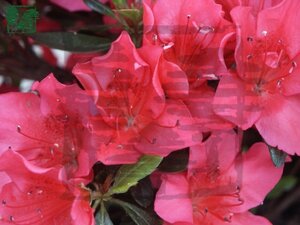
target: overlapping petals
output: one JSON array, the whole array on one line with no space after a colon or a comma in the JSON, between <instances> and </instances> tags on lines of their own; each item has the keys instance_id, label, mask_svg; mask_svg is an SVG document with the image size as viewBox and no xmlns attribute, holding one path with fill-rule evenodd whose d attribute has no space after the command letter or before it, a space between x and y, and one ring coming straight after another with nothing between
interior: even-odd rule
<instances>
[{"instance_id":1,"label":"overlapping petals","mask_svg":"<svg viewBox=\"0 0 300 225\"><path fill-rule=\"evenodd\" d=\"M298 20L298 14L295 10L299 6L299 2L286 0L273 7L260 11L257 16L253 12L250 7L237 7L232 10L231 15L237 27L237 46L235 51L236 69L230 77L223 77L218 87L214 101L214 108L216 113L244 129L248 128L255 125L262 136L269 144L278 148L290 154L300 154L297 147L300 143L296 140L300 133L290 126L292 120L295 127L298 123L298 107L294 102L299 101L299 70L298 66L299 60L299 42L300 38L299 31L291 31L290 21L284 21L277 15L293 15L293 20ZM292 139L292 145L289 139Z\"/></svg>"},{"instance_id":2,"label":"overlapping petals","mask_svg":"<svg viewBox=\"0 0 300 225\"><path fill-rule=\"evenodd\" d=\"M239 149L240 144L237 135L232 131L226 132L216 132L203 144L191 148L189 163L187 172L176 174L168 174L162 176L162 183L155 200L155 210L166 222L177 225L182 224L192 224L196 225L209 224L225 224L229 222L233 224L244 224L242 220L247 221L246 224L261 222L260 224L270 224L266 219L254 216L246 211L262 203L266 195L280 179L283 169L274 167L267 151L267 146L262 143L257 143L250 148L246 153L240 154ZM251 173L255 170L255 174Z\"/></svg>"},{"instance_id":3,"label":"overlapping petals","mask_svg":"<svg viewBox=\"0 0 300 225\"><path fill-rule=\"evenodd\" d=\"M90 172L91 168L95 162L95 154L90 145L92 135L89 133L87 119L92 110L90 109L92 101L91 97L87 95L76 85L64 85L58 82L53 75L50 75L39 83L35 83L31 93L8 93L0 96L0 105L6 105L6 110L0 112L0 119L1 123L0 130L0 151L3 152L10 149L19 153L32 163L45 168L56 167L64 167L67 171L68 175L72 177L81 176L87 176Z\"/></svg>"},{"instance_id":4,"label":"overlapping petals","mask_svg":"<svg viewBox=\"0 0 300 225\"><path fill-rule=\"evenodd\" d=\"M166 99L160 80L157 74L159 69L157 63L161 61L145 57L141 58L130 39L129 35L123 32L119 38L112 44L112 48L106 55L94 58L89 62L76 65L73 71L85 88L88 93L93 96L100 113L92 118L93 132L99 134L99 141L102 142L99 152L99 160L107 164L126 163L134 163L141 154L154 154L163 156L168 154L172 151L192 145L200 141L202 137L200 132L193 126L193 119L189 111L183 102L179 100ZM148 63L143 59L149 59ZM124 157L127 153L129 157Z\"/></svg>"},{"instance_id":5,"label":"overlapping petals","mask_svg":"<svg viewBox=\"0 0 300 225\"><path fill-rule=\"evenodd\" d=\"M221 75L226 74L226 69L224 61L219 56L222 49L222 41L227 33L232 32L231 24L222 17L221 5L216 4L214 1L202 1L197 0L193 1L178 0L174 1L161 1L144 3L144 42L148 44L161 45L164 51L164 57L169 61L178 65L185 74L186 78L192 87L196 87L203 83L205 80L216 79Z\"/></svg>"},{"instance_id":6,"label":"overlapping petals","mask_svg":"<svg viewBox=\"0 0 300 225\"><path fill-rule=\"evenodd\" d=\"M94 225L93 210L89 205L89 192L85 190L81 189L81 185L89 181L80 179L68 180L63 169L53 168L44 169L33 165L16 152L10 150L3 153L0 157L0 170L5 172L11 180L4 185L0 194L1 203L0 207L1 219L0 217L1 224L16 224L20 225L27 224L47 224L51 225L60 224L67 224L74 225L79 224ZM80 211L80 219L75 215Z\"/></svg>"}]
</instances>

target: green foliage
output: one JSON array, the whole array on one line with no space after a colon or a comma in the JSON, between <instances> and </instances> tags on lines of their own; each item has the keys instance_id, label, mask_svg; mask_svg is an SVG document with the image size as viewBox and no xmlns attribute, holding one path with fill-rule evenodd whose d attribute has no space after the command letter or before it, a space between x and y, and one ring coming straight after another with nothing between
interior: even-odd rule
<instances>
[{"instance_id":1,"label":"green foliage","mask_svg":"<svg viewBox=\"0 0 300 225\"><path fill-rule=\"evenodd\" d=\"M130 187L130 191L131 195L136 202L141 206L145 208L149 207L152 203L154 199L154 191L150 180L149 177L146 177L146 178L139 181L137 185L131 188Z\"/></svg>"},{"instance_id":2,"label":"green foliage","mask_svg":"<svg viewBox=\"0 0 300 225\"><path fill-rule=\"evenodd\" d=\"M110 202L123 208L125 211L137 225L159 225L160 223L160 221L156 218L152 216L150 216L147 212L136 206L130 203L126 202L116 199L111 199Z\"/></svg>"},{"instance_id":3,"label":"green foliage","mask_svg":"<svg viewBox=\"0 0 300 225\"><path fill-rule=\"evenodd\" d=\"M100 211L96 214L96 224L99 225L113 225L113 224L105 207L104 203L102 202L100 207Z\"/></svg>"},{"instance_id":4,"label":"green foliage","mask_svg":"<svg viewBox=\"0 0 300 225\"><path fill-rule=\"evenodd\" d=\"M103 15L106 15L111 17L115 17L115 15L111 9L104 4L96 0L84 0L85 4L90 8L95 11Z\"/></svg>"},{"instance_id":5,"label":"green foliage","mask_svg":"<svg viewBox=\"0 0 300 225\"><path fill-rule=\"evenodd\" d=\"M268 145L271 157L272 160L274 165L277 167L282 167L284 165L286 157L287 157L287 154L284 152L275 147L269 146Z\"/></svg>"},{"instance_id":6,"label":"green foliage","mask_svg":"<svg viewBox=\"0 0 300 225\"><path fill-rule=\"evenodd\" d=\"M110 46L111 42L110 40L106 38L102 38L90 35L83 34L71 32L45 32L41 33L37 33L33 35L32 36L35 41L41 44L44 44L51 48L59 49L68 51L73 52L82 52L101 51L108 50Z\"/></svg>"},{"instance_id":7,"label":"green foliage","mask_svg":"<svg viewBox=\"0 0 300 225\"><path fill-rule=\"evenodd\" d=\"M118 171L116 175L115 180L113 185L108 192L108 194L116 194L123 193L127 192L129 188L137 184L139 180L143 179L144 178L155 170L162 160L162 158L158 156L156 156L144 155L136 164L128 165L123 165Z\"/></svg>"}]
</instances>

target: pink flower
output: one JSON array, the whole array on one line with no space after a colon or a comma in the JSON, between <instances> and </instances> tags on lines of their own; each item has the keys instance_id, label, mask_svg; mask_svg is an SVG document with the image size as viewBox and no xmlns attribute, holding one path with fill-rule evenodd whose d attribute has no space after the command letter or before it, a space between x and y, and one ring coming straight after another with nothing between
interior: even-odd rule
<instances>
[{"instance_id":1,"label":"pink flower","mask_svg":"<svg viewBox=\"0 0 300 225\"><path fill-rule=\"evenodd\" d=\"M175 174L166 174L162 176L162 184L157 194L155 202L155 209L159 216L169 223L179 225L213 225L226 224L230 222L235 225L246 224L270 224L266 219L252 215L247 210L261 204L267 193L271 190L281 177L282 172L282 168L275 168L269 156L266 145L262 143L256 143L245 153L240 154L239 150L240 144L237 137L233 131L214 133L207 141L200 145L191 148L188 167L188 171Z\"/></svg>"},{"instance_id":2,"label":"pink flower","mask_svg":"<svg viewBox=\"0 0 300 225\"><path fill-rule=\"evenodd\" d=\"M276 146L290 154L300 154L298 146L300 145L299 132L300 121L298 117L300 110L300 80L298 74L300 69L296 66L300 63L299 52L300 54L300 31L292 29L291 25L300 18L297 10L300 6L300 2L296 1L285 0L275 7L262 10L256 18L252 13L251 8L245 7L236 7L231 14L237 26L237 45L235 55L237 70L232 72L231 76L223 76L217 90L214 102L214 108L216 113L239 126L244 130L254 125L269 145ZM284 19L277 15L285 15Z\"/></svg>"},{"instance_id":3,"label":"pink flower","mask_svg":"<svg viewBox=\"0 0 300 225\"><path fill-rule=\"evenodd\" d=\"M26 225L24 224L51 225L61 224L76 225L81 224L90 225L94 225L93 210L89 205L89 192L80 188L80 184L88 181L82 179L68 180L67 179L63 169L54 168L44 169L34 166L17 153L13 151L9 150L1 155L0 160L0 169L9 175L11 182L5 184L0 194L1 205L0 206L0 212L1 216L0 220L2 225L11 224Z\"/></svg>"},{"instance_id":4,"label":"pink flower","mask_svg":"<svg viewBox=\"0 0 300 225\"><path fill-rule=\"evenodd\" d=\"M75 65L73 72L85 88L87 92L93 96L99 110L99 115L92 118L93 130L99 137L98 142L95 146L101 145L98 156L100 161L107 164L126 163L131 163L135 162L141 154L154 154L164 156L168 154L172 151L186 147L201 141L202 136L193 125L193 120L187 108L182 101L176 100L166 99L157 75L159 68L154 65L158 59L152 55L153 50L148 49L143 55L143 59L137 51L132 43L128 34L124 31L112 45L111 49L106 55L94 58L89 62ZM143 60L147 58L149 63Z\"/></svg>"},{"instance_id":5,"label":"pink flower","mask_svg":"<svg viewBox=\"0 0 300 225\"><path fill-rule=\"evenodd\" d=\"M159 0L154 2L144 3L144 43L149 43L162 46L164 52L164 56L167 60L176 64L185 72L185 76L192 87L198 86L208 79L218 79L218 76L226 72L226 68L222 58L219 57L219 53L222 48L222 41L225 35L231 31L231 24L222 18L222 14L221 6L210 0L192 0L188 1L180 0Z\"/></svg>"},{"instance_id":6,"label":"pink flower","mask_svg":"<svg viewBox=\"0 0 300 225\"><path fill-rule=\"evenodd\" d=\"M76 85L64 85L58 82L53 75L49 75L43 81L35 83L33 89L33 93L9 93L0 95L0 104L5 107L0 113L0 146L2 152L6 150L10 149L19 153L29 161L35 165L46 168L55 167L65 167L68 175L72 177L87 176L96 160L93 150L90 145L92 136L89 132L87 125L87 121L93 101L89 96Z\"/></svg>"}]
</instances>

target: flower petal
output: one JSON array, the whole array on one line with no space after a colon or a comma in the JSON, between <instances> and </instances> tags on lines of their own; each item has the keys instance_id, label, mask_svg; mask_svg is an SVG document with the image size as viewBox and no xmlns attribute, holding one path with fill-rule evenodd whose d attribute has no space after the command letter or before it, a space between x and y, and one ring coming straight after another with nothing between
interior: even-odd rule
<instances>
[{"instance_id":1,"label":"flower petal","mask_svg":"<svg viewBox=\"0 0 300 225\"><path fill-rule=\"evenodd\" d=\"M237 174L237 178L240 183L240 190L239 195L244 204L233 207L232 210L234 212L243 212L252 208L262 203L267 194L271 191L280 179L284 168L277 168L274 166L269 153L268 148L264 143L256 143L242 156L242 160L237 160L236 167L231 169L235 170Z\"/></svg>"},{"instance_id":2,"label":"flower petal","mask_svg":"<svg viewBox=\"0 0 300 225\"><path fill-rule=\"evenodd\" d=\"M300 95L286 97L279 95L274 95L265 107L260 119L256 122L256 126L258 130L267 143L272 146L276 146L280 149L290 154L296 154L300 155L300 149L299 151L300 141L300 130L298 129L300 126L299 113L300 115Z\"/></svg>"},{"instance_id":3,"label":"flower petal","mask_svg":"<svg viewBox=\"0 0 300 225\"><path fill-rule=\"evenodd\" d=\"M261 11L258 16L257 27L257 35L262 37L262 31L267 31L268 33L275 34L284 42L287 48L288 54L290 58L294 58L298 54L300 50L300 30L293 28L292 24L295 24L295 21L300 21L300 14L297 12L300 7L300 1L285 0L279 4L274 7ZM280 17L277 15L282 15Z\"/></svg>"},{"instance_id":4,"label":"flower petal","mask_svg":"<svg viewBox=\"0 0 300 225\"><path fill-rule=\"evenodd\" d=\"M193 223L193 212L191 199L189 197L189 191L188 182L185 177L185 174L178 174L170 175L172 174L167 174L162 177L162 183L160 188L157 193L154 207L157 214L166 221L172 223L181 221L182 222L186 222Z\"/></svg>"}]
</instances>

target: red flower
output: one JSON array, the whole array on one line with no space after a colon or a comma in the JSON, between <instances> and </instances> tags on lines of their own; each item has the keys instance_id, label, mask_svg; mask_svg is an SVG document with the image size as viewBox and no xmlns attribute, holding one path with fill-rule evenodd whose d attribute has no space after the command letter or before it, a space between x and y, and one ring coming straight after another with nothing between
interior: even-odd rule
<instances>
[{"instance_id":1,"label":"red flower","mask_svg":"<svg viewBox=\"0 0 300 225\"><path fill-rule=\"evenodd\" d=\"M80 183L87 182L83 180L78 179L66 181L67 179L63 169L59 170L58 168L44 169L35 166L25 160L22 156L15 152L8 150L0 156L0 169L9 175L11 182L5 184L0 194L1 203L0 208L0 220L2 225L11 224L26 225L24 224L53 225L59 224L72 225L79 224L94 225L93 211L89 204L89 193L80 188Z\"/></svg>"},{"instance_id":2,"label":"red flower","mask_svg":"<svg viewBox=\"0 0 300 225\"><path fill-rule=\"evenodd\" d=\"M5 107L0 113L0 142L1 152L10 149L19 153L35 165L47 168L58 166L59 167L65 167L69 176L85 176L89 174L95 160L94 152L90 145L90 140L92 137L88 130L86 120L88 117L90 108L93 103L91 98L84 93L77 85L71 85L67 86L59 83L52 74L39 83L34 84L33 93L9 93L0 95L0 104Z\"/></svg>"},{"instance_id":3,"label":"red flower","mask_svg":"<svg viewBox=\"0 0 300 225\"><path fill-rule=\"evenodd\" d=\"M300 88L299 69L297 66L300 62L299 54L300 52L300 31L292 29L290 24L299 19L299 14L296 10L300 7L300 2L287 0L275 7L264 10L259 13L257 17L252 14L251 8L241 7L235 8L232 12L232 16L237 26L237 45L235 55L237 69L237 73L222 78L217 90L214 103L215 112L244 129L251 127L254 124L264 139L272 146L276 146L290 154L300 154L298 146L300 145L300 130L295 128L300 126L300 121L298 117L300 110L299 98ZM286 15L283 19L277 15Z\"/></svg>"},{"instance_id":4,"label":"red flower","mask_svg":"<svg viewBox=\"0 0 300 225\"><path fill-rule=\"evenodd\" d=\"M155 209L159 216L169 223L174 223L177 225L205 225L226 224L230 222L233 224L271 224L265 219L254 216L246 211L260 204L266 195L280 179L283 169L275 168L269 156L266 145L262 143L257 143L250 148L247 153L240 155L239 150L239 144L233 131L229 131L225 133L214 133L205 143L191 148L188 167L188 171L175 174L167 174L162 176L162 184L157 194L155 202Z\"/></svg>"},{"instance_id":5,"label":"red flower","mask_svg":"<svg viewBox=\"0 0 300 225\"><path fill-rule=\"evenodd\" d=\"M95 145L101 145L99 153L99 160L107 164L124 163L134 163L142 153L147 154L166 155L175 150L186 147L201 141L201 135L192 125L193 121L189 112L185 105L180 101L165 99L157 74L158 67L152 65L160 58L149 59L149 64L142 59L132 43L128 34L124 32L112 45L111 49L106 55L94 58L89 62L76 65L73 71L84 87L94 98L100 113L100 115L93 117L93 132L98 134L99 138ZM152 58L151 51L144 52L144 58Z\"/></svg>"},{"instance_id":6,"label":"red flower","mask_svg":"<svg viewBox=\"0 0 300 225\"><path fill-rule=\"evenodd\" d=\"M185 73L186 78L193 87L197 86L207 79L218 79L218 76L226 72L225 64L218 54L222 48L222 41L224 37L231 29L230 23L226 22L222 17L221 6L210 0L192 0L188 1L182 0L159 0L154 3L144 4L144 43L149 43L162 45L164 52L164 57L168 60L178 65Z\"/></svg>"}]
</instances>

